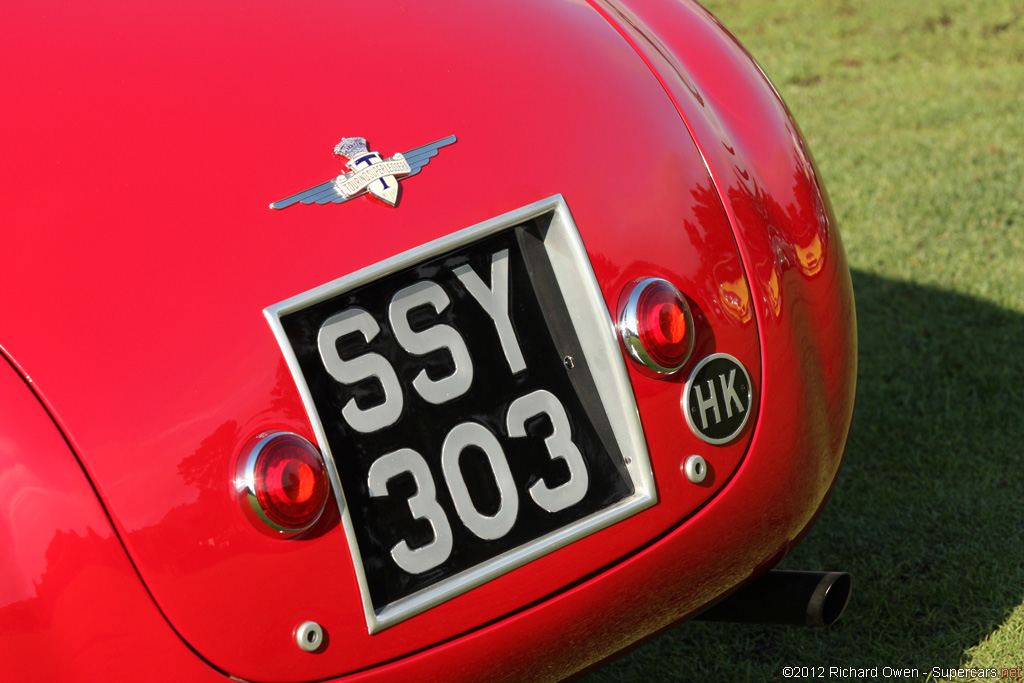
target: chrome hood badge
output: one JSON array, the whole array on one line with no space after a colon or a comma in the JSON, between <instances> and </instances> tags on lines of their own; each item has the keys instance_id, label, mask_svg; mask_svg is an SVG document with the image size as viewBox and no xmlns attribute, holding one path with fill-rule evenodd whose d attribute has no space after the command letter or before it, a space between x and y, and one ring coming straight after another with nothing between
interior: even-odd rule
<instances>
[{"instance_id":1,"label":"chrome hood badge","mask_svg":"<svg viewBox=\"0 0 1024 683\"><path fill-rule=\"evenodd\" d=\"M343 203L369 192L392 206L398 204L399 180L408 178L418 173L441 148L456 142L455 134L385 159L377 152L369 151L364 137L345 138L334 147L335 154L349 159L346 165L350 171L318 185L270 204L271 209L279 210L298 202L305 204Z\"/></svg>"}]
</instances>

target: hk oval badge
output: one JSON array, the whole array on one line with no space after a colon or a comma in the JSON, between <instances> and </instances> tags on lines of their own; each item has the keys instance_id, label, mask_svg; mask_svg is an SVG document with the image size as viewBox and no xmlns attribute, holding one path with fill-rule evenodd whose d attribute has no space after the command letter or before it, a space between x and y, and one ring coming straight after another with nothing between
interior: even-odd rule
<instances>
[{"instance_id":1,"label":"hk oval badge","mask_svg":"<svg viewBox=\"0 0 1024 683\"><path fill-rule=\"evenodd\" d=\"M752 397L752 383L744 366L730 354L719 353L708 356L699 362L689 377L683 399L683 411L690 429L703 441L716 445L726 444L738 436L743 429L749 417Z\"/></svg>"}]
</instances>

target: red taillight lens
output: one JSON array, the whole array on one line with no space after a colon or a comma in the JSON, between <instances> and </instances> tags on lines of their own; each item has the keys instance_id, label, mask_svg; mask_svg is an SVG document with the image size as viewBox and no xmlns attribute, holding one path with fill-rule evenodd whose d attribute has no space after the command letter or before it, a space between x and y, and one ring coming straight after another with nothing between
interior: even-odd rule
<instances>
[{"instance_id":1,"label":"red taillight lens","mask_svg":"<svg viewBox=\"0 0 1024 683\"><path fill-rule=\"evenodd\" d=\"M257 519L278 535L293 535L309 529L320 516L330 496L330 485L324 460L317 449L306 440L293 433L277 432L261 436L243 455L240 492L244 497L243 506L248 505Z\"/></svg>"},{"instance_id":2,"label":"red taillight lens","mask_svg":"<svg viewBox=\"0 0 1024 683\"><path fill-rule=\"evenodd\" d=\"M689 308L681 292L668 281L658 278L648 278L633 283L623 293L620 303L619 325L622 341L632 359L648 370L660 375L667 375L676 372L686 363L693 346L693 322Z\"/></svg>"},{"instance_id":3,"label":"red taillight lens","mask_svg":"<svg viewBox=\"0 0 1024 683\"><path fill-rule=\"evenodd\" d=\"M686 304L678 290L663 281L644 288L639 297L637 314L639 323L638 330L640 341L654 361L661 367L679 369L689 354L690 330Z\"/></svg>"}]
</instances>

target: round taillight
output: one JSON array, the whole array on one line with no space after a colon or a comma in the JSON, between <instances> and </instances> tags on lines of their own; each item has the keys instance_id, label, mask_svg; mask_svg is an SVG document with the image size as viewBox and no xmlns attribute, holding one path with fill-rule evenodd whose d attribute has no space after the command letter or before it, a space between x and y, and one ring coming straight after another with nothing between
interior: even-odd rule
<instances>
[{"instance_id":1,"label":"round taillight","mask_svg":"<svg viewBox=\"0 0 1024 683\"><path fill-rule=\"evenodd\" d=\"M624 346L632 359L642 367L658 375L670 375L682 368L692 351L694 338L692 317L688 304L680 291L668 281L658 278L648 278L633 282L620 296L619 325L620 335Z\"/></svg>"},{"instance_id":2,"label":"round taillight","mask_svg":"<svg viewBox=\"0 0 1024 683\"><path fill-rule=\"evenodd\" d=\"M320 452L306 440L296 434L284 432L261 434L241 455L238 490L242 499L243 508L256 526L276 536L292 536L307 530L318 520L326 505L331 492L326 466Z\"/></svg>"}]
</instances>

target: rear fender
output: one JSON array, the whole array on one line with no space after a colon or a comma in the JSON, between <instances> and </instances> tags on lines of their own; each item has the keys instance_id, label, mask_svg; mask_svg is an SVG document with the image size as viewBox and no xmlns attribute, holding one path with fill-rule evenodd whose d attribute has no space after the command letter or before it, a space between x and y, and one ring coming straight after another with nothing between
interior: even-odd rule
<instances>
[{"instance_id":1,"label":"rear fender","mask_svg":"<svg viewBox=\"0 0 1024 683\"><path fill-rule=\"evenodd\" d=\"M818 453L814 468L783 472L793 458L778 462L780 486L770 494L781 505L798 492L814 491L789 533L792 540L806 532L831 490L845 447L854 404L857 353L855 308L850 273L832 209L803 138L782 99L752 57L708 11L696 3L677 0L590 0L646 62L674 103L700 151L733 229L750 286L748 296L757 324L762 356L761 392L765 399L751 451L757 453L759 433L777 443L787 444L790 452Z\"/></svg>"},{"instance_id":2,"label":"rear fender","mask_svg":"<svg viewBox=\"0 0 1024 683\"><path fill-rule=\"evenodd\" d=\"M0 354L0 497L6 509L0 520L0 654L5 679L23 681L121 680L132 679L218 681L227 680L193 654L166 622L139 579L90 484L64 438L23 377Z\"/></svg>"}]
</instances>

